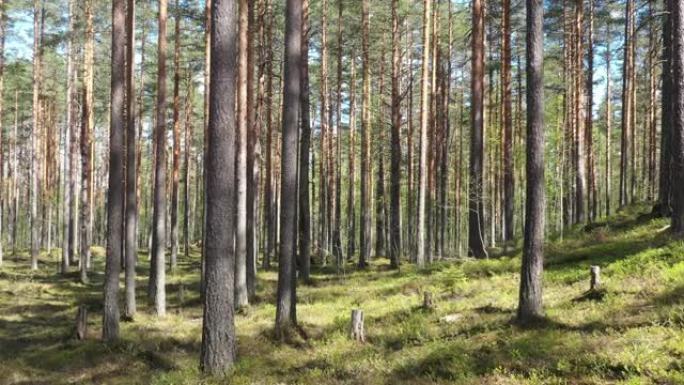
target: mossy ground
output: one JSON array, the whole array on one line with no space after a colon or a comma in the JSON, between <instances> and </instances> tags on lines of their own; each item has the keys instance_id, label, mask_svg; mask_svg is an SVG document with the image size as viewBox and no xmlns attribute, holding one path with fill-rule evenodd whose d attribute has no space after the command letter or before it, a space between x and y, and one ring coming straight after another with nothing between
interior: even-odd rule
<instances>
[{"instance_id":1,"label":"mossy ground","mask_svg":"<svg viewBox=\"0 0 684 385\"><path fill-rule=\"evenodd\" d=\"M163 319L155 318L145 300L147 256L141 254L138 280L140 312L134 322L122 323L122 342L109 345L100 342L102 273L92 273L91 285L77 283L78 274L58 275L57 252L42 258L39 272L30 272L27 254L7 257L0 271L0 385L9 384L485 384L684 384L684 242L669 238L666 219L648 219L635 207L588 232L578 228L563 241L550 241L547 247L544 298L547 320L532 328L521 328L513 323L517 301L519 255L482 261L458 260L440 262L421 271L405 263L399 271L390 271L385 260L375 260L367 271L356 271L351 263L342 275L317 270L311 286L299 286L298 318L309 339L279 345L272 340L276 272L259 272L258 302L236 317L240 358L230 379L203 378L198 369L202 316L198 293L199 255L193 252L189 261L182 258L178 272L168 275L167 295L169 315ZM352 307L365 310L367 343L349 341L348 324ZM89 305L89 339L83 343L72 339L77 305ZM601 265L605 292L599 297L586 296L590 265ZM423 291L434 292L436 308L430 312L420 308ZM97 271L101 271L103 249L94 249ZM456 323L439 322L446 315L459 315Z\"/></svg>"}]
</instances>

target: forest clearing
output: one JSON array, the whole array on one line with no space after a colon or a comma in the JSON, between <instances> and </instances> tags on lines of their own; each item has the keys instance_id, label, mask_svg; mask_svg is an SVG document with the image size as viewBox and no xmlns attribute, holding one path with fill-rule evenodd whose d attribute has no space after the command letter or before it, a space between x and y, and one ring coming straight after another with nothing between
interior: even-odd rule
<instances>
[{"instance_id":1,"label":"forest clearing","mask_svg":"<svg viewBox=\"0 0 684 385\"><path fill-rule=\"evenodd\" d=\"M612 217L606 225L589 232L578 229L564 241L549 242L544 285L547 319L530 330L514 325L520 257L504 257L481 261L472 259L437 262L424 271L408 265L397 271L389 269L387 258L374 259L366 272L350 264L344 274L334 275L332 270L314 270L311 285L300 286L297 318L309 339L300 338L291 344L278 344L272 339L276 277L275 271L260 272L256 303L236 318L239 363L233 369L232 384L683 384L684 329L684 243L671 240L664 231L667 221L644 218L643 206ZM0 278L0 371L4 374L0 384L222 384L227 382L204 377L197 368L202 316L196 270L200 258L193 252L191 260L182 262L177 273L168 277L168 317L158 320L145 305L135 323L123 323L120 342L105 346L98 340L101 332L101 274L85 287L69 276L56 276L57 258L42 257L40 272L32 273L26 266L27 256L6 265ZM349 339L350 313L355 307L365 310L366 343ZM78 342L73 336L77 305L86 304L90 310L88 340ZM590 265L602 266L602 291L598 297L587 296ZM434 309L422 309L423 291L434 292ZM102 249L94 251L95 264L102 264ZM143 266L138 277L143 282L147 273Z\"/></svg>"}]
</instances>

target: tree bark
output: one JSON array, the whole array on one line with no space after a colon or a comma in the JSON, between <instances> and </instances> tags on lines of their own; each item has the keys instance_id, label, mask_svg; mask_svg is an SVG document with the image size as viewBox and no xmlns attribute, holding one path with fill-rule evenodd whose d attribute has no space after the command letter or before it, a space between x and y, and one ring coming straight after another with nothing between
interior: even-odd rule
<instances>
[{"instance_id":1,"label":"tree bark","mask_svg":"<svg viewBox=\"0 0 684 385\"><path fill-rule=\"evenodd\" d=\"M207 155L205 167L206 185L206 210L204 256L206 266L204 272L205 291L200 366L202 371L212 374L228 374L235 360L236 346L234 323L234 232L225 230L235 228L235 150L236 122L235 118L236 64L238 31L237 2L233 0L213 0L211 11L211 36L210 43L211 63L209 111L207 130Z\"/></svg>"},{"instance_id":2,"label":"tree bark","mask_svg":"<svg viewBox=\"0 0 684 385\"><path fill-rule=\"evenodd\" d=\"M31 254L31 270L38 270L38 262L40 242L40 224L38 214L39 181L38 158L38 137L40 130L40 89L41 77L40 32L41 5L39 0L34 0L33 14L34 20L33 65L33 70L32 121L31 144L31 190L30 194Z\"/></svg>"},{"instance_id":3,"label":"tree bark","mask_svg":"<svg viewBox=\"0 0 684 385\"><path fill-rule=\"evenodd\" d=\"M310 172L311 124L310 120L309 73L308 61L309 57L309 0L302 0L302 56L300 64L301 78L301 92L300 96L301 100L301 129L299 163L299 214L298 218L299 222L299 263L300 279L305 282L310 281L310 273L311 255L310 244L311 238L310 197L310 188L309 184Z\"/></svg>"},{"instance_id":4,"label":"tree bark","mask_svg":"<svg viewBox=\"0 0 684 385\"><path fill-rule=\"evenodd\" d=\"M360 245L359 268L365 268L371 252L371 214L372 210L370 197L371 191L371 142L370 138L371 134L371 94L370 96L371 89L370 46L370 19L369 12L370 4L369 0L362 0L362 33L363 77L362 122L361 185L361 208Z\"/></svg>"},{"instance_id":5,"label":"tree bark","mask_svg":"<svg viewBox=\"0 0 684 385\"><path fill-rule=\"evenodd\" d=\"M514 235L515 180L514 173L513 142L512 100L511 95L511 43L510 20L510 0L503 0L502 11L502 54L501 77L502 100L503 160L504 217L503 236L505 242L513 241Z\"/></svg>"},{"instance_id":6,"label":"tree bark","mask_svg":"<svg viewBox=\"0 0 684 385\"><path fill-rule=\"evenodd\" d=\"M259 202L260 155L260 125L256 122L255 113L257 103L254 90L254 42L258 37L255 32L255 1L249 1L248 8L248 34L247 57L247 97L248 101L247 108L247 195L246 252L246 281L248 296L248 300L253 300L256 295L256 270L258 246L258 233L257 229L258 219L257 209ZM263 25L263 17L261 20Z\"/></svg>"},{"instance_id":7,"label":"tree bark","mask_svg":"<svg viewBox=\"0 0 684 385\"><path fill-rule=\"evenodd\" d=\"M126 57L126 99L127 103L126 142L126 181L125 204L126 209L125 216L125 247L124 254L126 259L125 268L125 305L124 314L126 318L132 319L137 312L135 292L136 284L137 242L137 224L138 216L137 203L137 153L135 92L134 83L135 61L135 0L127 0L126 29L127 44Z\"/></svg>"},{"instance_id":8,"label":"tree bark","mask_svg":"<svg viewBox=\"0 0 684 385\"><path fill-rule=\"evenodd\" d=\"M392 144L391 155L391 187L390 242L390 262L391 268L398 268L400 263L401 251L401 222L400 218L401 212L401 132L401 119L400 73L401 67L400 62L401 58L400 45L399 19L398 14L398 0L392 0L392 92L391 105L392 125L391 140Z\"/></svg>"},{"instance_id":9,"label":"tree bark","mask_svg":"<svg viewBox=\"0 0 684 385\"><path fill-rule=\"evenodd\" d=\"M672 146L673 114L672 98L674 85L672 72L673 68L672 62L673 54L672 43L673 39L672 32L672 18L669 14L664 18L663 27L663 49L661 113L662 114L661 129L661 141L658 202L654 211L665 217L671 213L672 191L671 185L672 171ZM669 12L669 0L666 0L666 8Z\"/></svg>"},{"instance_id":10,"label":"tree bark","mask_svg":"<svg viewBox=\"0 0 684 385\"><path fill-rule=\"evenodd\" d=\"M248 67L248 44L249 36L248 13L248 0L239 0L239 40L238 73L237 146L236 176L237 194L236 208L237 212L235 268L235 305L238 309L248 305L247 279L247 171L247 145L248 115L247 107L248 103L248 81L247 77Z\"/></svg>"},{"instance_id":11,"label":"tree bark","mask_svg":"<svg viewBox=\"0 0 684 385\"><path fill-rule=\"evenodd\" d=\"M544 161L544 137L543 42L543 0L527 0L527 136L527 159L526 163L527 179L527 194L525 224L525 232L518 313L518 321L524 323L532 322L543 315L542 288L545 202Z\"/></svg>"},{"instance_id":12,"label":"tree bark","mask_svg":"<svg viewBox=\"0 0 684 385\"><path fill-rule=\"evenodd\" d=\"M672 124L672 157L673 175L672 186L682 186L684 182L684 2L680 0L668 0L669 15L672 19L671 23L672 43L671 47L672 73ZM684 188L672 188L672 232L679 237L684 236Z\"/></svg>"},{"instance_id":13,"label":"tree bark","mask_svg":"<svg viewBox=\"0 0 684 385\"><path fill-rule=\"evenodd\" d=\"M164 316L166 312L165 273L166 225L166 187L167 181L166 172L166 56L167 42L166 38L167 24L167 0L159 0L158 25L159 23L158 38L157 101L157 113L155 130L154 134L156 158L155 167L154 190L153 221L151 264L148 292L149 297L153 301L156 315L160 317Z\"/></svg>"},{"instance_id":14,"label":"tree bark","mask_svg":"<svg viewBox=\"0 0 684 385\"><path fill-rule=\"evenodd\" d=\"M469 195L469 219L468 254L477 258L486 258L487 254L484 245L483 171L483 133L484 121L483 117L484 101L483 85L484 81L484 12L482 0L473 0L472 11L473 19L472 38L471 104L471 137Z\"/></svg>"},{"instance_id":15,"label":"tree bark","mask_svg":"<svg viewBox=\"0 0 684 385\"><path fill-rule=\"evenodd\" d=\"M633 155L631 145L632 128L631 123L632 87L631 83L632 79L633 64L632 60L633 28L633 16L634 0L627 0L627 4L625 14L625 38L623 70L622 120L620 176L620 196L619 203L621 208L628 204L628 181L629 175L628 166L630 159Z\"/></svg>"},{"instance_id":16,"label":"tree bark","mask_svg":"<svg viewBox=\"0 0 684 385\"><path fill-rule=\"evenodd\" d=\"M173 135L172 174L171 211L171 220L170 224L171 230L171 248L170 263L171 271L174 272L177 266L177 262L179 241L178 216L180 156L180 80L181 76L180 61L181 28L180 1L176 0L175 5L174 59L173 102Z\"/></svg>"},{"instance_id":17,"label":"tree bark","mask_svg":"<svg viewBox=\"0 0 684 385\"><path fill-rule=\"evenodd\" d=\"M112 341L119 338L119 311L118 294L123 235L124 182L124 139L126 124L125 116L126 40L126 5L125 0L114 0L112 4L112 50L111 73L111 114L109 172L109 183L107 205L107 244L104 291L103 328L103 340Z\"/></svg>"},{"instance_id":18,"label":"tree bark","mask_svg":"<svg viewBox=\"0 0 684 385\"><path fill-rule=\"evenodd\" d=\"M297 323L296 312L296 265L294 256L296 245L297 163L297 148L301 82L302 0L287 0L285 20L285 49L283 103L281 178L280 247L275 332L278 339L284 339Z\"/></svg>"},{"instance_id":19,"label":"tree bark","mask_svg":"<svg viewBox=\"0 0 684 385\"><path fill-rule=\"evenodd\" d=\"M429 84L430 36L431 38L430 28L431 0L423 0L423 47L421 77L421 96L420 119L420 140L419 163L418 212L417 237L416 264L420 267L424 268L429 250L429 246L426 241L427 221L426 203L427 199L428 170L427 169L429 145L428 140L429 96Z\"/></svg>"}]
</instances>

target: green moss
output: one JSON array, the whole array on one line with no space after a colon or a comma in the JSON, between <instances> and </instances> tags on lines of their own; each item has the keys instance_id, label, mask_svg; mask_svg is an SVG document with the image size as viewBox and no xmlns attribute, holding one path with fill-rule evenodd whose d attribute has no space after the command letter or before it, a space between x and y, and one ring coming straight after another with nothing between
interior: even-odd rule
<instances>
[{"instance_id":1,"label":"green moss","mask_svg":"<svg viewBox=\"0 0 684 385\"><path fill-rule=\"evenodd\" d=\"M331 269L314 271L311 284L298 287L298 317L309 338L292 345L279 344L271 340L277 272L259 272L258 301L237 317L238 359L229 380L231 384L576 384L684 384L684 242L669 239L666 220L649 218L642 207L631 207L589 230L577 227L561 240L550 241L546 247L544 300L547 319L530 330L512 324L516 309L520 254L486 260L455 259L419 269L404 263L400 272L389 270L386 259L375 259L367 271L357 271L351 262L339 277ZM30 383L185 384L225 384L229 379L203 377L198 368L202 313L199 298L199 253L194 249L189 260L181 259L178 271L168 276L167 295L169 315L161 320L154 317L146 300L147 255L140 255L138 290L139 314L133 323L122 323L122 342L109 345L99 342L102 273L93 273L91 285L78 284L78 273L57 276L57 252L41 257L41 271L30 272L28 254L23 251L16 257L8 256L0 271L0 384ZM365 311L367 343L357 343L348 339L349 315L354 307ZM89 306L89 339L83 343L72 339L74 318L78 304ZM587 296L590 265L602 266L603 295ZM420 307L424 291L432 291L436 308L428 312ZM95 271L102 272L104 249L94 247ZM449 315L455 322L442 321Z\"/></svg>"}]
</instances>

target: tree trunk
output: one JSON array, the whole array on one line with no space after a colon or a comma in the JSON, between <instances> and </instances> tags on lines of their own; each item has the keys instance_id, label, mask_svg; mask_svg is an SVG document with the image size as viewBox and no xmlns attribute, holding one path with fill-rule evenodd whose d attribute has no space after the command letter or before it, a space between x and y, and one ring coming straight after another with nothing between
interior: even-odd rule
<instances>
[{"instance_id":1,"label":"tree trunk","mask_svg":"<svg viewBox=\"0 0 684 385\"><path fill-rule=\"evenodd\" d=\"M309 54L309 0L302 0L302 56L300 64L301 80L301 128L299 164L299 260L300 279L305 282L310 281L310 270L311 258L310 243L311 239L310 198L309 183L310 171L309 169L310 161L311 134L309 84L309 68L308 64Z\"/></svg>"},{"instance_id":2,"label":"tree trunk","mask_svg":"<svg viewBox=\"0 0 684 385\"><path fill-rule=\"evenodd\" d=\"M672 186L682 186L684 182L684 8L684 2L677 0L668 0L669 7L669 14L671 18L672 48L671 54L672 66L672 113L672 154L673 177ZM684 188L673 188L672 206L672 232L679 237L684 236Z\"/></svg>"},{"instance_id":3,"label":"tree trunk","mask_svg":"<svg viewBox=\"0 0 684 385\"><path fill-rule=\"evenodd\" d=\"M258 233L257 228L258 220L257 209L259 202L260 154L260 125L256 122L255 113L256 100L254 90L254 40L258 38L255 32L255 22L254 13L255 1L249 1L248 8L248 24L247 67L247 96L248 100L247 109L247 196L246 209L247 221L246 228L246 281L248 296L248 300L253 300L256 294L256 270L258 246ZM263 29L263 17L261 20Z\"/></svg>"},{"instance_id":4,"label":"tree trunk","mask_svg":"<svg viewBox=\"0 0 684 385\"><path fill-rule=\"evenodd\" d=\"M503 233L505 242L509 242L513 240L514 234L515 181L514 174L513 141L512 101L511 96L511 43L510 20L510 0L503 0L502 13L502 32L503 30L501 77L502 101L503 158L504 220Z\"/></svg>"},{"instance_id":5,"label":"tree trunk","mask_svg":"<svg viewBox=\"0 0 684 385\"><path fill-rule=\"evenodd\" d=\"M611 25L610 19L607 23L606 50L606 56L605 60L606 64L606 127L605 162L605 213L608 217L611 213L612 179L612 94L611 83L612 85L611 66L612 55L611 48L611 41L612 37L610 25Z\"/></svg>"},{"instance_id":6,"label":"tree trunk","mask_svg":"<svg viewBox=\"0 0 684 385\"><path fill-rule=\"evenodd\" d=\"M38 262L40 242L39 236L40 226L38 215L39 180L38 159L38 137L40 130L40 89L41 77L40 32L41 5L39 0L34 0L34 31L33 54L33 77L32 114L31 151L31 188L30 192L31 256L31 270L38 270Z\"/></svg>"},{"instance_id":7,"label":"tree trunk","mask_svg":"<svg viewBox=\"0 0 684 385\"><path fill-rule=\"evenodd\" d=\"M482 0L473 0L472 11L473 16L472 41L471 100L471 137L469 195L469 219L468 254L478 258L487 258L487 253L484 244L483 169L483 152L484 148L483 141L483 122L484 98L483 94L484 72L484 12Z\"/></svg>"},{"instance_id":8,"label":"tree trunk","mask_svg":"<svg viewBox=\"0 0 684 385\"><path fill-rule=\"evenodd\" d=\"M371 214L372 210L371 201L371 114L371 88L370 47L370 18L369 13L370 4L369 0L362 0L362 53L363 59L362 120L361 179L361 212L360 241L359 268L364 269L370 256L371 250Z\"/></svg>"},{"instance_id":9,"label":"tree trunk","mask_svg":"<svg viewBox=\"0 0 684 385\"><path fill-rule=\"evenodd\" d=\"M135 0L127 0L126 28L127 32L126 69L126 94L127 108L126 137L126 168L125 217L125 256L126 260L125 269L125 305L124 314L126 318L133 319L136 313L136 277L137 249L137 223L138 217L137 202L137 163L136 112L134 80L135 64Z\"/></svg>"},{"instance_id":10,"label":"tree trunk","mask_svg":"<svg viewBox=\"0 0 684 385\"><path fill-rule=\"evenodd\" d=\"M401 211L401 140L400 136L401 128L401 119L400 72L400 39L398 9L398 0L392 0L392 90L391 105L392 125L391 140L392 144L391 151L391 187L390 242L390 264L392 268L398 268L400 263L401 251L401 223L400 219Z\"/></svg>"},{"instance_id":11,"label":"tree trunk","mask_svg":"<svg viewBox=\"0 0 684 385\"><path fill-rule=\"evenodd\" d=\"M167 23L167 0L159 0L159 10L158 21L159 25L158 40L157 101L157 113L155 130L154 134L156 158L155 165L154 192L153 221L151 265L148 291L148 295L154 304L156 315L160 317L164 316L166 312L165 273L166 225L166 139L166 58L167 43L166 39Z\"/></svg>"},{"instance_id":12,"label":"tree trunk","mask_svg":"<svg viewBox=\"0 0 684 385\"><path fill-rule=\"evenodd\" d=\"M108 342L119 338L119 311L118 294L123 235L124 182L124 141L126 122L125 117L126 63L126 5L124 0L114 0L112 6L112 50L111 73L111 115L108 198L107 203L107 245L104 294L103 327L103 339Z\"/></svg>"},{"instance_id":13,"label":"tree trunk","mask_svg":"<svg viewBox=\"0 0 684 385\"><path fill-rule=\"evenodd\" d=\"M248 0L239 0L239 47L238 66L237 137L237 150L236 173L237 196L236 205L237 210L236 239L235 270L235 305L238 309L248 305L247 279L247 202L247 145L248 113L247 108L248 102L248 81L247 77L248 67L248 44L249 36L248 13Z\"/></svg>"},{"instance_id":14,"label":"tree trunk","mask_svg":"<svg viewBox=\"0 0 684 385\"><path fill-rule=\"evenodd\" d=\"M207 145L205 169L206 183L206 210L204 255L205 261L204 280L205 284L204 311L200 365L202 371L216 375L225 375L230 371L235 359L236 347L234 324L234 232L225 230L235 228L235 150L236 122L235 118L236 65L238 29L238 9L236 0L213 0L211 11L211 63L209 113L207 129Z\"/></svg>"},{"instance_id":15,"label":"tree trunk","mask_svg":"<svg viewBox=\"0 0 684 385\"><path fill-rule=\"evenodd\" d=\"M594 41L593 31L594 25L594 0L589 0L589 16L587 36L587 57L586 98L585 126L586 134L586 167L588 181L587 186L587 219L590 223L596 220L597 213L597 203L595 165L595 160L593 144L593 94L594 58L594 51L593 47Z\"/></svg>"},{"instance_id":16,"label":"tree trunk","mask_svg":"<svg viewBox=\"0 0 684 385\"><path fill-rule=\"evenodd\" d=\"M620 207L624 207L628 202L628 179L629 175L628 166L631 157L634 155L631 150L631 140L632 130L631 123L632 119L631 115L632 95L631 88L633 59L632 52L633 37L632 32L634 0L627 0L625 18L625 41L624 50L623 73L622 120L621 148L620 177Z\"/></svg>"},{"instance_id":17,"label":"tree trunk","mask_svg":"<svg viewBox=\"0 0 684 385\"><path fill-rule=\"evenodd\" d=\"M674 79L672 74L673 68L672 61L673 57L672 40L673 42L672 29L672 17L668 15L664 18L663 27L663 51L661 112L662 116L661 129L661 147L660 158L659 187L658 202L654 211L665 217L671 213L672 195L672 171L673 167L672 160L672 134L674 125L672 100L674 89ZM666 8L668 5L670 0L666 0Z\"/></svg>"},{"instance_id":18,"label":"tree trunk","mask_svg":"<svg viewBox=\"0 0 684 385\"><path fill-rule=\"evenodd\" d=\"M525 232L518 313L518 321L525 323L533 321L543 315L542 294L545 194L544 175L544 109L543 80L543 0L527 0L527 159L526 163L527 179L527 195L525 225Z\"/></svg>"},{"instance_id":19,"label":"tree trunk","mask_svg":"<svg viewBox=\"0 0 684 385\"><path fill-rule=\"evenodd\" d=\"M586 214L585 207L586 199L587 171L586 167L587 163L586 145L585 140L585 114L589 113L585 110L583 86L583 37L582 33L584 26L583 0L576 0L575 9L575 34L574 81L573 86L574 98L575 144L575 149L576 153L575 160L575 223L583 223L586 219Z\"/></svg>"},{"instance_id":20,"label":"tree trunk","mask_svg":"<svg viewBox=\"0 0 684 385\"><path fill-rule=\"evenodd\" d=\"M85 0L85 37L83 79L83 99L81 129L81 181L81 197L80 218L81 222L80 257L80 278L83 283L88 281L87 272L90 266L90 253L92 226L92 212L90 208L93 197L92 184L93 177L92 152L92 134L94 123L94 99L93 95L94 79L94 33L92 0ZM126 65L124 60L121 65ZM122 263L119 258L118 264Z\"/></svg>"},{"instance_id":21,"label":"tree trunk","mask_svg":"<svg viewBox=\"0 0 684 385\"><path fill-rule=\"evenodd\" d=\"M297 161L297 147L301 84L302 0L287 0L285 20L285 48L283 104L281 179L280 245L276 319L275 326L276 338L283 340L297 323L296 312L296 295L295 260L294 256L296 247Z\"/></svg>"},{"instance_id":22,"label":"tree trunk","mask_svg":"<svg viewBox=\"0 0 684 385\"><path fill-rule=\"evenodd\" d=\"M421 96L420 119L420 140L419 163L418 212L417 237L417 252L416 262L419 267L424 267L426 262L426 253L429 253L429 247L426 241L426 233L428 224L426 219L427 215L426 209L428 176L427 172L428 154L429 149L428 144L429 91L429 65L430 53L429 49L430 45L430 26L431 0L424 0L423 3L424 8L423 13L423 47L421 77Z\"/></svg>"},{"instance_id":23,"label":"tree trunk","mask_svg":"<svg viewBox=\"0 0 684 385\"><path fill-rule=\"evenodd\" d=\"M179 186L180 150L180 79L181 75L180 62L180 26L181 22L180 7L180 1L176 0L175 7L174 60L173 106L173 144L172 167L171 217L171 249L170 262L171 272L175 271L177 265L178 247L179 243L178 216Z\"/></svg>"}]
</instances>

